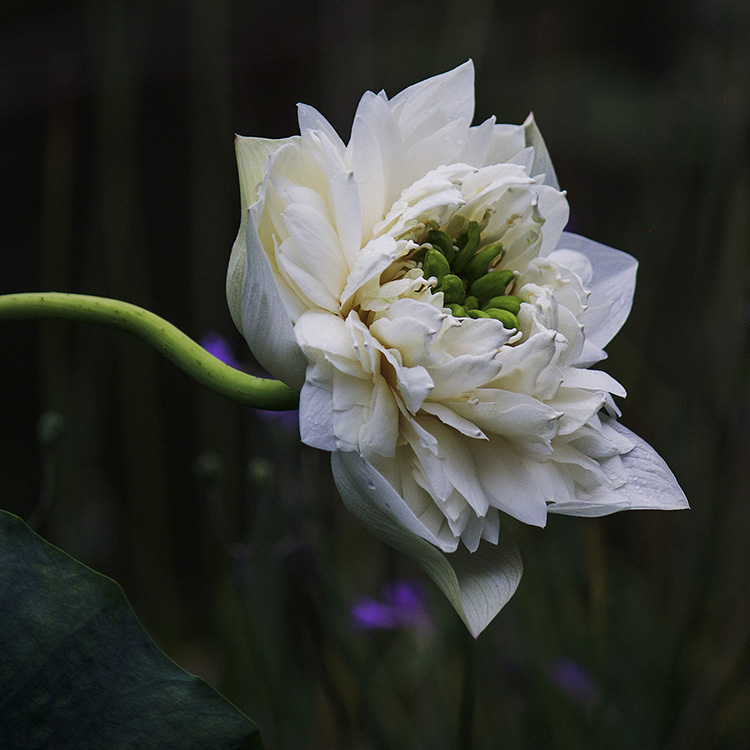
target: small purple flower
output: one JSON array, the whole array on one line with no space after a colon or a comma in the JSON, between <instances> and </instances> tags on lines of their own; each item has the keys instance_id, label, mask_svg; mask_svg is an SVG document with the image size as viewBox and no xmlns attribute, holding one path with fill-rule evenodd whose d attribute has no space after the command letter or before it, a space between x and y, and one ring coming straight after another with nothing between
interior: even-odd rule
<instances>
[{"instance_id":1,"label":"small purple flower","mask_svg":"<svg viewBox=\"0 0 750 750\"><path fill-rule=\"evenodd\" d=\"M215 357L224 363L238 370L245 371L245 367L236 359L227 340L218 333L212 331L205 334L200 341L200 345ZM255 413L265 422L277 424L284 432L298 434L299 430L299 417L298 410L276 411L256 409Z\"/></svg>"},{"instance_id":2,"label":"small purple flower","mask_svg":"<svg viewBox=\"0 0 750 750\"><path fill-rule=\"evenodd\" d=\"M229 344L226 339L216 332L211 331L205 334L200 341L200 345L215 357L224 363L238 370L245 370L242 365L234 356Z\"/></svg>"},{"instance_id":3,"label":"small purple flower","mask_svg":"<svg viewBox=\"0 0 750 750\"><path fill-rule=\"evenodd\" d=\"M398 580L384 585L382 600L369 597L363 597L356 600L351 609L352 625L356 630L393 630L413 627L421 630L429 626L430 619L426 604L424 590L413 583Z\"/></svg>"},{"instance_id":4,"label":"small purple flower","mask_svg":"<svg viewBox=\"0 0 750 750\"><path fill-rule=\"evenodd\" d=\"M589 671L579 664L568 657L561 656L553 659L548 663L547 670L548 677L560 690L566 694L576 703L589 710L595 707L601 699L599 686Z\"/></svg>"},{"instance_id":5,"label":"small purple flower","mask_svg":"<svg viewBox=\"0 0 750 750\"><path fill-rule=\"evenodd\" d=\"M279 426L283 432L299 434L299 410L274 411L270 410L254 409L255 413L259 418L265 422L275 424Z\"/></svg>"}]
</instances>

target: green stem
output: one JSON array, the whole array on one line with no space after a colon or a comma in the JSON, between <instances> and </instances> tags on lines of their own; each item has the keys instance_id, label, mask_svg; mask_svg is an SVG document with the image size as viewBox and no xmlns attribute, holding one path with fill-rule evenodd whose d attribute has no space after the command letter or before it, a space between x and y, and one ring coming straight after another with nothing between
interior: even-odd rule
<instances>
[{"instance_id":1,"label":"green stem","mask_svg":"<svg viewBox=\"0 0 750 750\"><path fill-rule=\"evenodd\" d=\"M279 381L254 377L223 363L174 326L153 313L132 304L112 299L84 295L49 292L34 292L0 295L0 321L54 319L101 324L127 332L147 342L198 382L221 395L247 406L271 410L290 410L298 407L298 393Z\"/></svg>"}]
</instances>

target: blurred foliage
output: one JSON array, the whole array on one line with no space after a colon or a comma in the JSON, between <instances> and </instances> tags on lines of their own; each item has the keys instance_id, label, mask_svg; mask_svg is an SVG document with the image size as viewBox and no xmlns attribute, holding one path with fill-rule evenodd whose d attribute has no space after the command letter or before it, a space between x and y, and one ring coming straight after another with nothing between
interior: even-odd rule
<instances>
[{"instance_id":1,"label":"blurred foliage","mask_svg":"<svg viewBox=\"0 0 750 750\"><path fill-rule=\"evenodd\" d=\"M304 447L279 425L200 389L140 344L108 331L59 323L2 326L1 507L36 521L44 537L122 584L147 630L178 664L203 676L258 722L268 748L743 748L750 745L750 553L745 539L750 525L750 370L750 6L737 0L607 4L584 0L532 3L329 0L265 3L217 0L5 2L0 10L0 137L3 292L41 289L115 296L152 309L196 338L213 329L230 340L243 360L251 361L227 314L223 288L226 262L239 219L232 133L283 137L296 131L295 101L314 104L346 135L358 97L366 88L394 92L472 57L477 65L477 122L495 113L502 122L520 122L533 108L572 206L572 230L632 253L641 263L634 310L604 366L630 390L622 421L653 444L671 465L691 500L692 510L681 514L635 513L594 520L552 518L544 531L512 525L527 567L519 592L475 644L437 591L428 587L433 628L390 632L354 631L348 618L352 602L394 578L422 578L409 562L368 537L339 506L325 455ZM55 440L37 440L37 420L62 415ZM577 682L560 680L560 658L579 671Z\"/></svg>"},{"instance_id":2,"label":"blurred foliage","mask_svg":"<svg viewBox=\"0 0 750 750\"><path fill-rule=\"evenodd\" d=\"M0 510L0 546L3 564L0 570L0 600L4 617L0 620L0 648L4 657L0 665L0 722L5 750L99 750L103 747L199 750L263 750L257 727L202 680L186 673L160 651L139 623L120 588L114 581L98 574L40 538L18 517Z\"/></svg>"}]
</instances>

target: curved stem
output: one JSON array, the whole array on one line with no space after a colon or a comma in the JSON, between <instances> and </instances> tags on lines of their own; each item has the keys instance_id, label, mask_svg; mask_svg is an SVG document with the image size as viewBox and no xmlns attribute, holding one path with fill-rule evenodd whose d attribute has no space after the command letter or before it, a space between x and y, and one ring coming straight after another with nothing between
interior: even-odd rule
<instances>
[{"instance_id":1,"label":"curved stem","mask_svg":"<svg viewBox=\"0 0 750 750\"><path fill-rule=\"evenodd\" d=\"M126 302L87 295L49 292L33 292L0 295L0 321L21 320L58 319L99 324L127 332L147 342L198 382L221 395L247 406L272 410L297 409L299 394L281 382L252 376L223 363L170 323L149 311Z\"/></svg>"}]
</instances>

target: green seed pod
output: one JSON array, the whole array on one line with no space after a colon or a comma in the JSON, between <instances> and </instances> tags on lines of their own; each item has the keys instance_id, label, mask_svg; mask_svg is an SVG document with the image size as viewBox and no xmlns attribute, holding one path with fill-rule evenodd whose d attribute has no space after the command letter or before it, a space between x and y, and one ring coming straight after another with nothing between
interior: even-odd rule
<instances>
[{"instance_id":1,"label":"green seed pod","mask_svg":"<svg viewBox=\"0 0 750 750\"><path fill-rule=\"evenodd\" d=\"M481 310L476 309L472 309L467 311L468 316L475 319L482 318L488 318L493 317L489 313Z\"/></svg>"},{"instance_id":2,"label":"green seed pod","mask_svg":"<svg viewBox=\"0 0 750 750\"><path fill-rule=\"evenodd\" d=\"M433 277L437 278L438 283L442 282L444 276L450 272L450 266L446 258L439 250L434 249L430 249L426 252L423 264L423 275L425 279Z\"/></svg>"},{"instance_id":3,"label":"green seed pod","mask_svg":"<svg viewBox=\"0 0 750 750\"><path fill-rule=\"evenodd\" d=\"M479 309L479 302L477 298L473 296L467 296L463 302L463 306L467 309Z\"/></svg>"},{"instance_id":4,"label":"green seed pod","mask_svg":"<svg viewBox=\"0 0 750 750\"><path fill-rule=\"evenodd\" d=\"M467 313L466 309L461 305L452 303L445 305L451 312L455 317L466 317Z\"/></svg>"},{"instance_id":5,"label":"green seed pod","mask_svg":"<svg viewBox=\"0 0 750 750\"><path fill-rule=\"evenodd\" d=\"M518 320L514 314L505 309L491 308L483 312L488 316L501 322L505 328L512 329L518 329L519 325Z\"/></svg>"},{"instance_id":6,"label":"green seed pod","mask_svg":"<svg viewBox=\"0 0 750 750\"><path fill-rule=\"evenodd\" d=\"M521 303L521 299L515 296L509 295L502 295L493 297L488 301L482 305L482 309L486 310L490 308L494 308L507 310L517 316L520 310Z\"/></svg>"},{"instance_id":7,"label":"green seed pod","mask_svg":"<svg viewBox=\"0 0 750 750\"><path fill-rule=\"evenodd\" d=\"M452 267L454 273L459 274L474 255L479 246L480 238L479 226L477 222L473 221L469 223L466 234L461 236L456 242L460 249L453 260Z\"/></svg>"},{"instance_id":8,"label":"green seed pod","mask_svg":"<svg viewBox=\"0 0 750 750\"><path fill-rule=\"evenodd\" d=\"M469 284L488 273L490 263L503 251L501 243L495 243L484 248L474 255L465 266L462 274Z\"/></svg>"},{"instance_id":9,"label":"green seed pod","mask_svg":"<svg viewBox=\"0 0 750 750\"><path fill-rule=\"evenodd\" d=\"M505 269L489 272L474 281L470 287L470 293L478 298L483 305L487 301L496 296L505 296L507 286L513 281L515 277L512 271Z\"/></svg>"},{"instance_id":10,"label":"green seed pod","mask_svg":"<svg viewBox=\"0 0 750 750\"><path fill-rule=\"evenodd\" d=\"M450 263L454 260L455 252L451 239L446 232L436 229L428 231L428 239L435 249L438 249Z\"/></svg>"},{"instance_id":11,"label":"green seed pod","mask_svg":"<svg viewBox=\"0 0 750 750\"><path fill-rule=\"evenodd\" d=\"M444 303L447 304L460 302L464 292L462 280L457 276L453 274L446 274L435 291L442 291L444 294Z\"/></svg>"}]
</instances>

